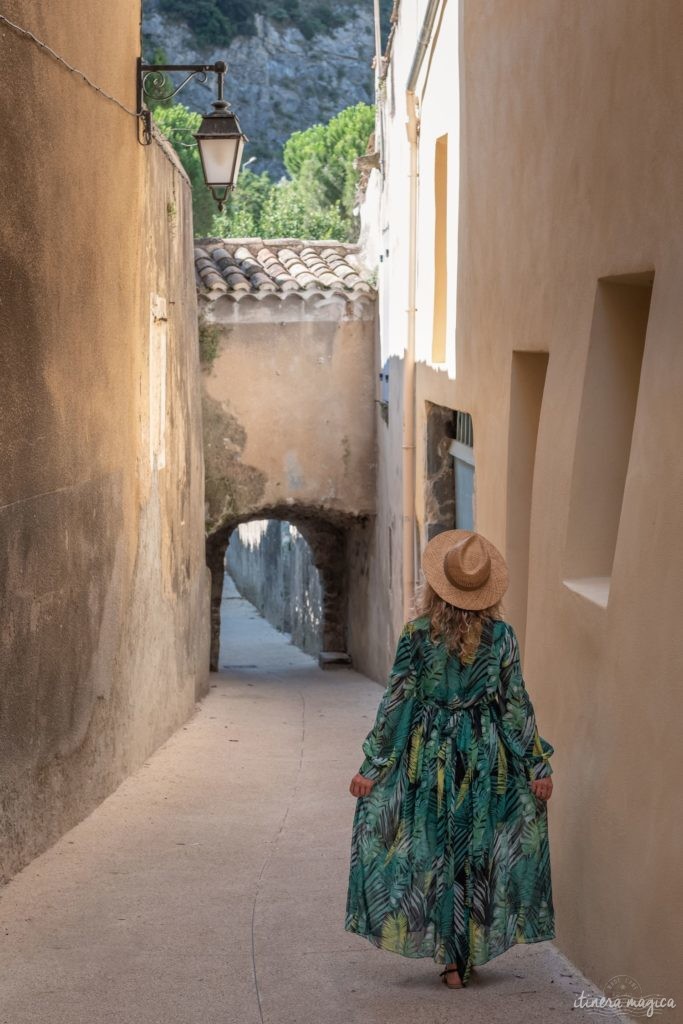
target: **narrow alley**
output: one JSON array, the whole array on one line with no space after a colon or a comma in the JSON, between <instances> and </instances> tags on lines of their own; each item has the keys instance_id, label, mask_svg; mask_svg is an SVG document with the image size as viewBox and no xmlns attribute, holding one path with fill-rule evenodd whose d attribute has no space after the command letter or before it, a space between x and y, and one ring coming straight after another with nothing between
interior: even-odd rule
<instances>
[{"instance_id":1,"label":"narrow alley","mask_svg":"<svg viewBox=\"0 0 683 1024\"><path fill-rule=\"evenodd\" d=\"M550 943L516 947L477 971L466 991L450 991L440 984L434 963L390 955L343 930L350 832L354 803L347 786L361 759L360 744L374 717L382 688L353 670L323 671L243 601L228 578L223 598L221 668L191 719L84 820L22 870L6 886L0 908L3 971L0 981L0 1024L267 1024L388 1024L406 1020L429 1024L466 1017L468 1021L533 1022L595 1020L594 1012L572 1008L581 991L599 994Z\"/></svg>"},{"instance_id":2,"label":"narrow alley","mask_svg":"<svg viewBox=\"0 0 683 1024\"><path fill-rule=\"evenodd\" d=\"M683 490L683 292L682 1L670 0L122 0L0 0L0 101L4 134L0 246L0 1024L553 1024L657 1019L683 1024L681 892L683 813L679 781ZM430 951L454 964L441 977Z\"/></svg>"}]
</instances>

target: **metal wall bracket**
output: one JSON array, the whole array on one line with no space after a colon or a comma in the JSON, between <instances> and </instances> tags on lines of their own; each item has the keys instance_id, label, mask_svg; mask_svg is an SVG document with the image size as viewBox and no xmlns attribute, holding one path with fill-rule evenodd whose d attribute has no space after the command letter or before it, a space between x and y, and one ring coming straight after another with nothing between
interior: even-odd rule
<instances>
[{"instance_id":1,"label":"metal wall bracket","mask_svg":"<svg viewBox=\"0 0 683 1024\"><path fill-rule=\"evenodd\" d=\"M142 145L149 145L152 140L152 113L145 105L145 99L160 102L166 102L175 97L193 78L201 83L206 82L209 73L215 73L218 77L218 95L222 96L223 81L227 70L226 62L220 60L212 64L147 64L139 57L137 61L136 96L136 109L139 114L141 129L137 138ZM168 79L167 73L184 72L185 78L177 85Z\"/></svg>"}]
</instances>

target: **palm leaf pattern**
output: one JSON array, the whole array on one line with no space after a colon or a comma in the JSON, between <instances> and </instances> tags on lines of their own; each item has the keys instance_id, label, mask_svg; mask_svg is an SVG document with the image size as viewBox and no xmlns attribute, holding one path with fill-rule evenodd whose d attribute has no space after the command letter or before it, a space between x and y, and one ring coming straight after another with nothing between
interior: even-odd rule
<instances>
[{"instance_id":1,"label":"palm leaf pattern","mask_svg":"<svg viewBox=\"0 0 683 1024\"><path fill-rule=\"evenodd\" d=\"M443 645L430 641L429 619L425 616L406 622L399 637L395 658L373 727L361 746L365 756L359 772L376 782L369 796L357 800L352 829L345 929L368 939L377 947L410 957L432 957L436 963L455 962L465 985L473 965L485 963L514 945L551 939L555 936L550 864L547 807L530 789L531 780L553 774L549 759L555 749L538 734L534 711L521 671L518 641L513 626L502 620L487 620L474 662L466 666Z\"/></svg>"}]
</instances>

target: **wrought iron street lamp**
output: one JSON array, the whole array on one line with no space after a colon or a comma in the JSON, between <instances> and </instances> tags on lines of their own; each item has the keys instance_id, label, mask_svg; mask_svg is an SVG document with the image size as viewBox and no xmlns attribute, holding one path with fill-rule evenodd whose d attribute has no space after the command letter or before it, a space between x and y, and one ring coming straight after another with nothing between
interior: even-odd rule
<instances>
[{"instance_id":1,"label":"wrought iron street lamp","mask_svg":"<svg viewBox=\"0 0 683 1024\"><path fill-rule=\"evenodd\" d=\"M198 131L194 135L199 149L205 181L218 205L221 211L229 191L234 190L238 177L243 150L247 138L241 131L238 120L223 97L223 81L225 71L218 71L217 80L218 98L212 103L214 110L204 115Z\"/></svg>"},{"instance_id":2,"label":"wrought iron street lamp","mask_svg":"<svg viewBox=\"0 0 683 1024\"><path fill-rule=\"evenodd\" d=\"M212 104L213 110L204 115L198 131L193 134L198 146L205 181L221 211L229 191L234 190L238 178L244 145L248 140L241 130L237 117L223 96L224 82L227 66L223 60L211 65L150 65L138 60L138 104L143 126L141 142L146 146L152 142L152 114L143 104L145 97L159 101L166 101L176 96L192 78L205 82L209 71L217 75L217 98ZM186 76L180 84L169 91L165 72L185 72Z\"/></svg>"}]
</instances>

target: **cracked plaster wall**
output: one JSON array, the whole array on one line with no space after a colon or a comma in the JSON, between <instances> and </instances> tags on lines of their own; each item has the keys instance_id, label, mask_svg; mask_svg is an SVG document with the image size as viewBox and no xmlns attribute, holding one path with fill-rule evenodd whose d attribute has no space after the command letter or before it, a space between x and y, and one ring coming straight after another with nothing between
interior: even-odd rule
<instances>
[{"instance_id":1,"label":"cracked plaster wall","mask_svg":"<svg viewBox=\"0 0 683 1024\"><path fill-rule=\"evenodd\" d=\"M209 576L206 568L203 523L203 462L190 194L186 179L164 148L137 144L136 121L23 38L4 28L0 36L0 74L4 109L0 287L0 361L3 383L0 465L0 577L2 584L0 679L0 878L6 880L85 816L191 715L208 682ZM10 14L131 108L135 102L134 62L138 50L139 12L134 5L112 6L98 0L41 7L16 0ZM17 89L17 83L40 80L40 88Z\"/></svg>"}]
</instances>

